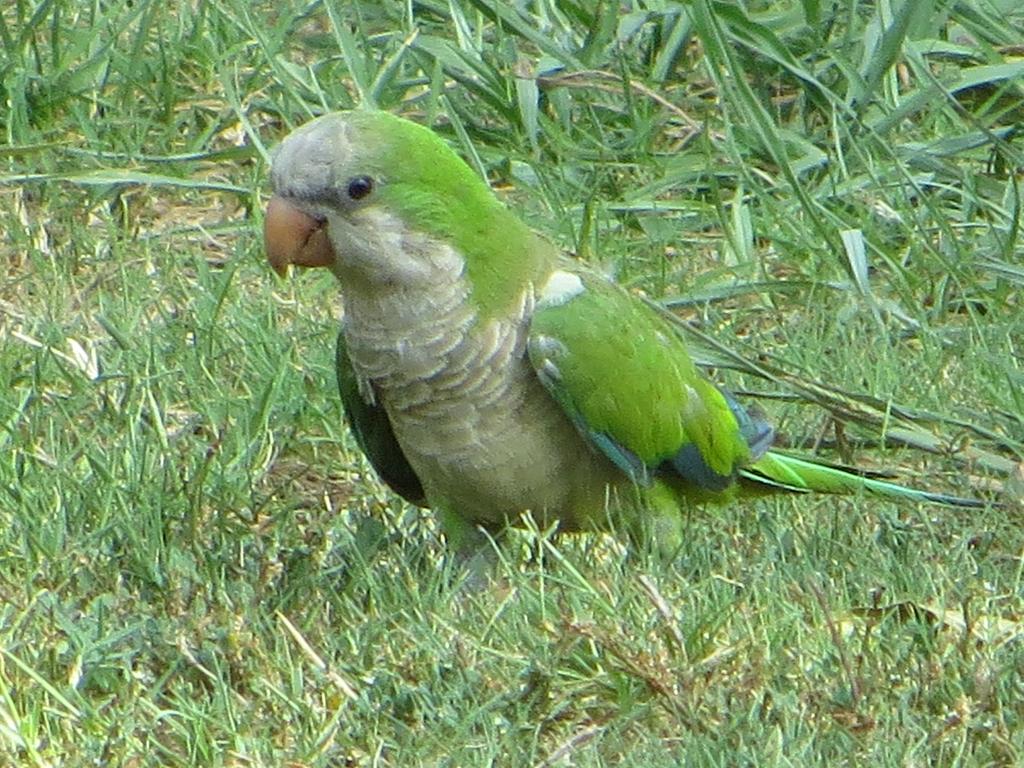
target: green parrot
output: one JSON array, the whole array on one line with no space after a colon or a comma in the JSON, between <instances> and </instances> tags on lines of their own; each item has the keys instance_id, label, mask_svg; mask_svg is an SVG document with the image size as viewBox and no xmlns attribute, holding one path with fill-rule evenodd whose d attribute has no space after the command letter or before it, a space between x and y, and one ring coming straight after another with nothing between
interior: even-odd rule
<instances>
[{"instance_id":1,"label":"green parrot","mask_svg":"<svg viewBox=\"0 0 1024 768\"><path fill-rule=\"evenodd\" d=\"M292 132L275 151L271 173L274 192L266 213L264 233L269 262L281 274L291 265L330 268L342 284L344 315L337 348L337 379L344 408L358 444L384 482L409 502L435 509L452 544L459 549L480 544L484 531L496 534L528 511L542 528L556 524L561 531L621 528L652 539L658 549L671 554L682 541L682 511L687 504L729 500L739 493L790 492L871 493L910 500L979 507L983 502L907 488L816 461L770 450L774 430L757 412L746 409L699 371L669 319L607 278L567 258L507 209L478 175L430 129L381 111L346 111L321 116Z\"/></svg>"}]
</instances>

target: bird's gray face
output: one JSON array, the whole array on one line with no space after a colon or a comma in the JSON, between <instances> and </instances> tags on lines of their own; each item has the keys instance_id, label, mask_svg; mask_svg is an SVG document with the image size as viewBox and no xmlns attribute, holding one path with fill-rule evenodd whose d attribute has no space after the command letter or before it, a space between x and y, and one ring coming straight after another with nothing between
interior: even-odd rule
<instances>
[{"instance_id":1,"label":"bird's gray face","mask_svg":"<svg viewBox=\"0 0 1024 768\"><path fill-rule=\"evenodd\" d=\"M409 228L387 204L385 193L390 180L379 166L366 158L365 143L373 138L364 136L340 114L330 114L309 122L287 136L273 154L271 179L275 194L268 205L264 223L264 238L269 262L280 275L291 265L329 268L345 283L385 284L395 286L424 284L437 277L438 268L448 273L453 267L440 251L451 251L430 238Z\"/></svg>"},{"instance_id":2,"label":"bird's gray face","mask_svg":"<svg viewBox=\"0 0 1024 768\"><path fill-rule=\"evenodd\" d=\"M271 177L274 194L265 214L264 235L268 258L273 268L282 274L291 266L336 268L340 245L343 251L362 246L351 222L354 211L366 196L355 180L345 183L353 163L353 145L348 124L337 115L329 115L304 125L289 135L273 153Z\"/></svg>"}]
</instances>

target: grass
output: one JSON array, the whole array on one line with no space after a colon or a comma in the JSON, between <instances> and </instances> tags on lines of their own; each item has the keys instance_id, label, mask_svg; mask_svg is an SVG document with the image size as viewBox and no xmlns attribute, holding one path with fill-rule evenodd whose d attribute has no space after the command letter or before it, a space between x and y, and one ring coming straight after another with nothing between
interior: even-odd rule
<instances>
[{"instance_id":1,"label":"grass","mask_svg":"<svg viewBox=\"0 0 1024 768\"><path fill-rule=\"evenodd\" d=\"M694 333L695 350L734 388L763 398L785 441L863 464L901 469L907 482L961 493L1021 496L1008 479L1024 455L1024 262L1020 231L1024 16L1013 0L733 3L440 2L106 3L17 0L0 12L2 276L0 280L0 763L31 766L1014 765L1024 761L1023 558L1019 508L965 511L837 498L774 499L686 512L688 542L675 562L663 565L609 537L519 533L502 553L498 586L478 594L457 593L432 517L404 506L377 483L346 431L335 394L331 359L339 293L329 276L302 274L282 283L265 269L259 236L269 146L314 114L367 101L436 127L536 227L583 258L610 266L631 287L672 305Z\"/></svg>"}]
</instances>

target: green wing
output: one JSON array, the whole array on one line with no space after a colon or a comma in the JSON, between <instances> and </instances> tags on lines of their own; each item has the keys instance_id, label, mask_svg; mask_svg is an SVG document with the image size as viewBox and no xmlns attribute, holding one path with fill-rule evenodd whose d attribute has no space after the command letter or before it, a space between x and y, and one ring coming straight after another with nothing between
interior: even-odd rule
<instances>
[{"instance_id":1,"label":"green wing","mask_svg":"<svg viewBox=\"0 0 1024 768\"><path fill-rule=\"evenodd\" d=\"M580 434L638 484L648 485L655 475L678 478L694 490L723 491L735 482L737 469L765 451L773 436L769 425L745 412L728 394L716 388L694 365L683 343L667 321L646 304L598 276L557 273L549 284L558 284L559 290L543 289L528 332L528 356L541 382L574 422Z\"/></svg>"},{"instance_id":2,"label":"green wing","mask_svg":"<svg viewBox=\"0 0 1024 768\"><path fill-rule=\"evenodd\" d=\"M694 366L684 345L669 323L655 310L599 276L562 274L557 291L543 289L528 333L528 356L541 382L568 415L584 438L638 484L648 485L655 476L675 480L673 484L691 492L722 492L739 480L745 493L796 492L852 493L865 492L887 497L965 507L981 507L992 502L921 490L878 479L855 469L769 450L774 431L757 412L744 410L729 393L716 387Z\"/></svg>"},{"instance_id":3,"label":"green wing","mask_svg":"<svg viewBox=\"0 0 1024 768\"><path fill-rule=\"evenodd\" d=\"M350 360L343 333L338 336L336 352L336 373L342 404L348 421L357 443L382 481L407 501L418 506L426 506L426 500L422 484L409 463L396 439L388 416L382 406L367 403L360 392L358 380Z\"/></svg>"}]
</instances>

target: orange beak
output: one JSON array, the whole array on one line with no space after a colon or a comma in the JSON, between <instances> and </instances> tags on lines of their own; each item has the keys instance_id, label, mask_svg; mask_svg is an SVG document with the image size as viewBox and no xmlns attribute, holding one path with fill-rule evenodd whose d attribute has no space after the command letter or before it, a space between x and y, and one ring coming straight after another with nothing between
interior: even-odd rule
<instances>
[{"instance_id":1,"label":"orange beak","mask_svg":"<svg viewBox=\"0 0 1024 768\"><path fill-rule=\"evenodd\" d=\"M275 196L269 201L264 220L264 239L268 260L273 269L281 276L285 275L289 265L305 267L328 267L334 263L335 254L327 234L326 223L303 212L285 198Z\"/></svg>"}]
</instances>

